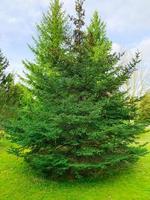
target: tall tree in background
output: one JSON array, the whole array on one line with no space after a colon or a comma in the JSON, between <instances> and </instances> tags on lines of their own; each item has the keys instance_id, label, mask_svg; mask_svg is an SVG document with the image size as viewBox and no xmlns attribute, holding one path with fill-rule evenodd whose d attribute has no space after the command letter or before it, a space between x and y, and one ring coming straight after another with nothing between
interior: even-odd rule
<instances>
[{"instance_id":1,"label":"tall tree in background","mask_svg":"<svg viewBox=\"0 0 150 200\"><path fill-rule=\"evenodd\" d=\"M7 59L3 54L1 50L0 51L0 117L2 118L4 117L4 113L6 113L6 108L8 104L9 99L10 89L12 84L13 78L11 74L7 74L6 70L8 70L9 64L8 60Z\"/></svg>"},{"instance_id":2,"label":"tall tree in background","mask_svg":"<svg viewBox=\"0 0 150 200\"><path fill-rule=\"evenodd\" d=\"M1 50L0 51L0 87L1 91L3 89L7 90L5 91L9 90L9 85L11 84L9 84L12 80L12 76L9 72L9 74L6 73L7 68L8 70L9 64L9 63L7 59L3 54Z\"/></svg>"},{"instance_id":3,"label":"tall tree in background","mask_svg":"<svg viewBox=\"0 0 150 200\"><path fill-rule=\"evenodd\" d=\"M133 102L131 103L125 92L121 92L120 87L129 79L136 67L136 65L139 61L139 53L128 65L122 66L119 65L120 55L112 54L112 44L106 36L105 26L99 17L97 12L94 13L91 23L85 32L83 28L85 15L83 7L84 0L76 0L76 17L71 17L75 28L70 32L68 23L59 0L51 1L49 12L43 18L42 22L38 27L39 36L35 43L35 47L31 48L35 55L35 63L25 61L25 65L28 70L26 82L30 93L30 102L22 107L19 112L19 117L13 120L11 124L8 128L12 141L16 142L21 146L14 150L20 155L24 157L33 167L51 176L60 176L77 177L90 175L107 172L124 164L133 161L139 157L143 151L141 148L133 145L138 132L137 124L134 122L135 112L135 107Z\"/></svg>"},{"instance_id":4,"label":"tall tree in background","mask_svg":"<svg viewBox=\"0 0 150 200\"><path fill-rule=\"evenodd\" d=\"M15 86L13 74L12 73L8 73L9 69L9 63L8 59L4 56L1 50L0 51L0 129L2 128L2 124L11 116L14 115L15 110L17 105L19 104L20 88L19 84Z\"/></svg>"}]
</instances>

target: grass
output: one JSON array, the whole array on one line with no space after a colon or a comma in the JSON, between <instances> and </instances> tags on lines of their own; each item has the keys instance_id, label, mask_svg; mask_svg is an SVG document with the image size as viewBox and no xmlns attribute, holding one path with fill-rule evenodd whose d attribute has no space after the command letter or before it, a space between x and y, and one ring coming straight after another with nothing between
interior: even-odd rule
<instances>
[{"instance_id":1,"label":"grass","mask_svg":"<svg viewBox=\"0 0 150 200\"><path fill-rule=\"evenodd\" d=\"M38 177L38 176L31 171L31 170L23 160L7 153L7 150L10 145L9 142L4 139L0 141L0 200L150 200L150 154L148 154L142 158L134 165L124 173L106 180L102 180L82 182L57 182ZM150 132L145 134L141 136L141 142L149 142L150 138ZM148 145L149 150L150 149L150 145Z\"/></svg>"}]
</instances>

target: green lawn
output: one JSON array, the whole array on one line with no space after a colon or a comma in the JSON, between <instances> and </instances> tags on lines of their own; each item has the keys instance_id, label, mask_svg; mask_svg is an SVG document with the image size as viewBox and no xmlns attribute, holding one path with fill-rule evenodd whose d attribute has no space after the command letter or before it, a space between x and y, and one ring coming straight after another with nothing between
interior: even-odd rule
<instances>
[{"instance_id":1,"label":"green lawn","mask_svg":"<svg viewBox=\"0 0 150 200\"><path fill-rule=\"evenodd\" d=\"M9 143L5 140L1 140L0 143L0 200L150 200L150 154L149 154L142 158L140 160L137 164L133 165L133 167L121 175L104 180L95 181L89 182L57 182L48 180L44 180L44 178L40 178L32 173L28 166L22 160L17 158L14 156L7 153L7 148L9 147ZM150 133L145 133L141 138L141 142L149 142L150 138ZM150 150L150 145L148 145L148 146Z\"/></svg>"}]
</instances>

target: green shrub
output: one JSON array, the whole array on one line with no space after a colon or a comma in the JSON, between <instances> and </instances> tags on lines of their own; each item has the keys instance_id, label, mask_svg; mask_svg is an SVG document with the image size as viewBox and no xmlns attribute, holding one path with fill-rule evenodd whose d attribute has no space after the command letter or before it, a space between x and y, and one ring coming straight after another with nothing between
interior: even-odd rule
<instances>
[{"instance_id":1,"label":"green shrub","mask_svg":"<svg viewBox=\"0 0 150 200\"><path fill-rule=\"evenodd\" d=\"M140 120L145 121L150 121L150 93L148 92L140 99L139 104L139 116Z\"/></svg>"}]
</instances>

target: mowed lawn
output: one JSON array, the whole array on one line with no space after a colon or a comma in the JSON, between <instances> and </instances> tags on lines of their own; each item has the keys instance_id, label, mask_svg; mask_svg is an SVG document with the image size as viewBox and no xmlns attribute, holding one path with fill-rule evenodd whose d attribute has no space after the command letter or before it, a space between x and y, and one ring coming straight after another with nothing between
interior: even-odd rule
<instances>
[{"instance_id":1,"label":"mowed lawn","mask_svg":"<svg viewBox=\"0 0 150 200\"><path fill-rule=\"evenodd\" d=\"M126 170L123 174L110 178L106 180L102 180L75 182L58 182L44 179L39 177L32 172L26 163L23 162L23 160L7 153L7 150L10 145L6 140L1 140L0 143L0 200L150 200L150 154L148 154L142 158L134 165L130 169ZM150 132L148 132L141 136L141 142L150 142ZM150 146L148 143L148 147L150 150Z\"/></svg>"}]
</instances>

